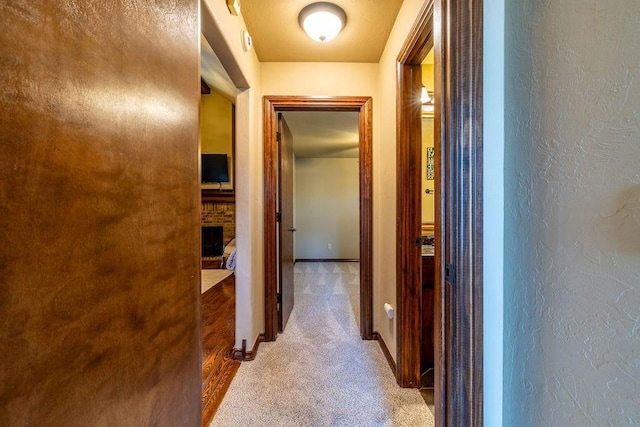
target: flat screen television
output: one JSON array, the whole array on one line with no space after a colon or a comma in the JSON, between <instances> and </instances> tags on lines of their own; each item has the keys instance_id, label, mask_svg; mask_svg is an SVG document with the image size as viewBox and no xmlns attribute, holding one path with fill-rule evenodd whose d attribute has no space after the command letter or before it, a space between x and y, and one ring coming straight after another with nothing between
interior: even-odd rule
<instances>
[{"instance_id":1,"label":"flat screen television","mask_svg":"<svg viewBox=\"0 0 640 427\"><path fill-rule=\"evenodd\" d=\"M225 154L201 154L201 173L202 183L225 183L229 182L228 161L228 156Z\"/></svg>"}]
</instances>

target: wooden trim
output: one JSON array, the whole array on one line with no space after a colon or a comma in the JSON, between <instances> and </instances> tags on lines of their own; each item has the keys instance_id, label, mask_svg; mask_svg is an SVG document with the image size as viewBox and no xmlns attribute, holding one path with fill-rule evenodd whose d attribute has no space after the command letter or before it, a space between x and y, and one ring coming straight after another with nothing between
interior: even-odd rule
<instances>
[{"instance_id":1,"label":"wooden trim","mask_svg":"<svg viewBox=\"0 0 640 427\"><path fill-rule=\"evenodd\" d=\"M277 298L277 243L276 239L277 227L275 216L277 208L277 181L276 148L277 112L286 111L359 111L360 204L360 322L362 339L373 340L373 252L372 248L373 226L372 149L372 97L315 97L293 96L265 96L263 100L264 164L264 233L265 257L265 341L272 341L276 339L278 329L276 296Z\"/></svg>"},{"instance_id":2,"label":"wooden trim","mask_svg":"<svg viewBox=\"0 0 640 427\"><path fill-rule=\"evenodd\" d=\"M277 336L278 326L277 303L277 275L278 270L277 259L277 229L276 216L278 205L277 190L278 186L277 175L277 146L275 137L277 130L277 113L275 107L269 99L265 97L263 101L264 162L264 253L265 259L264 263L265 277L265 341L274 341Z\"/></svg>"},{"instance_id":3,"label":"wooden trim","mask_svg":"<svg viewBox=\"0 0 640 427\"><path fill-rule=\"evenodd\" d=\"M225 190L221 191L213 189L201 189L201 199L202 203L208 202L229 203L235 203L235 192L233 191Z\"/></svg>"},{"instance_id":4,"label":"wooden trim","mask_svg":"<svg viewBox=\"0 0 640 427\"><path fill-rule=\"evenodd\" d=\"M446 418L451 425L481 425L483 418L483 366L482 318L483 314L482 232L483 220L482 163L483 130L482 125L482 32L483 0L458 0L441 4L441 16L447 17L441 30L442 52L436 63L440 62L441 75L436 77L436 85L443 87L439 108L443 113L441 140L449 143L441 145L442 181L436 192L441 191L440 221L444 229L456 231L440 235L440 244L443 249L440 269L446 264L454 265L454 273L451 282L441 282L445 288L439 293L444 303L440 305L443 318L450 319L441 351L449 355L446 364L449 372L440 381L446 381Z\"/></svg>"},{"instance_id":5,"label":"wooden trim","mask_svg":"<svg viewBox=\"0 0 640 427\"><path fill-rule=\"evenodd\" d=\"M240 349L236 348L233 349L233 356L232 356L234 360L243 361L250 361L254 360L257 355L260 343L266 341L264 334L259 334L256 338L254 342L253 346L251 350L247 351L243 348Z\"/></svg>"},{"instance_id":6,"label":"wooden trim","mask_svg":"<svg viewBox=\"0 0 640 427\"><path fill-rule=\"evenodd\" d=\"M359 118L359 155L360 177L360 285L360 315L361 337L366 340L373 340L373 155L372 132L372 99L369 97L361 103Z\"/></svg>"},{"instance_id":7,"label":"wooden trim","mask_svg":"<svg viewBox=\"0 0 640 427\"><path fill-rule=\"evenodd\" d=\"M407 64L420 65L434 45L433 19L434 17L434 0L427 0L423 6L408 36L406 41L397 57L397 62L402 65ZM420 92L417 99L420 98Z\"/></svg>"},{"instance_id":8,"label":"wooden trim","mask_svg":"<svg viewBox=\"0 0 640 427\"><path fill-rule=\"evenodd\" d=\"M358 259L297 259L293 262L345 262L360 262L360 260Z\"/></svg>"},{"instance_id":9,"label":"wooden trim","mask_svg":"<svg viewBox=\"0 0 640 427\"><path fill-rule=\"evenodd\" d=\"M421 231L422 235L434 235L435 231L435 224L433 223L422 223L421 227Z\"/></svg>"},{"instance_id":10,"label":"wooden trim","mask_svg":"<svg viewBox=\"0 0 640 427\"><path fill-rule=\"evenodd\" d=\"M211 89L209 85L201 78L201 95L208 95L211 93Z\"/></svg>"},{"instance_id":11,"label":"wooden trim","mask_svg":"<svg viewBox=\"0 0 640 427\"><path fill-rule=\"evenodd\" d=\"M419 219L421 215L421 121L416 119L421 113L421 103L412 101L419 98L416 88L421 87L421 66L410 64L399 66L398 93L399 103L397 125L398 144L397 149L397 252L396 269L397 343L397 381L403 387L412 387L416 388L420 386L420 377L421 305L421 248L415 244L416 238L421 235L421 225Z\"/></svg>"},{"instance_id":12,"label":"wooden trim","mask_svg":"<svg viewBox=\"0 0 640 427\"><path fill-rule=\"evenodd\" d=\"M420 295L419 266L416 262L418 248L411 246L417 230L423 231L415 210L422 196L415 186L415 178L420 176L420 166L413 160L420 135L416 122L420 120L420 114L412 103L419 89L416 67L423 61L431 46L435 47L435 112L434 117L436 164L435 191L435 268L436 272L434 309L435 395L436 425L482 425L482 126L482 0L431 0L426 3L398 57L398 201L398 222L397 307L398 331L397 378L400 385L412 385L419 374L419 335L415 329L420 310L416 300ZM445 265L453 266L451 279L445 283ZM433 31L437 21L437 31Z\"/></svg>"},{"instance_id":13,"label":"wooden trim","mask_svg":"<svg viewBox=\"0 0 640 427\"><path fill-rule=\"evenodd\" d=\"M201 258L201 269L205 270L206 269L220 269L222 264L222 255L217 257L212 257L205 259L206 258Z\"/></svg>"},{"instance_id":14,"label":"wooden trim","mask_svg":"<svg viewBox=\"0 0 640 427\"><path fill-rule=\"evenodd\" d=\"M396 364L381 334L377 331L373 333L373 340L377 340L384 355L394 375L396 374Z\"/></svg>"}]
</instances>

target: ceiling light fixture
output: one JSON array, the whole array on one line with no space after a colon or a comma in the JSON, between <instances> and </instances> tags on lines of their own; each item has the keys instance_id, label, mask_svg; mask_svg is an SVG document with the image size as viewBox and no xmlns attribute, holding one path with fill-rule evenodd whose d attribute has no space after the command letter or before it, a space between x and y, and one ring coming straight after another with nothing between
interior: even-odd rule
<instances>
[{"instance_id":1,"label":"ceiling light fixture","mask_svg":"<svg viewBox=\"0 0 640 427\"><path fill-rule=\"evenodd\" d=\"M333 3L325 2L317 2L309 5L302 9L298 17L299 23L302 28L307 34L312 39L319 42L327 42L335 38L346 25L346 15L343 9Z\"/></svg>"},{"instance_id":2,"label":"ceiling light fixture","mask_svg":"<svg viewBox=\"0 0 640 427\"><path fill-rule=\"evenodd\" d=\"M433 92L429 93L425 86L423 84L421 88L421 93L422 113L423 117L433 117L434 111L434 101Z\"/></svg>"},{"instance_id":3,"label":"ceiling light fixture","mask_svg":"<svg viewBox=\"0 0 640 427\"><path fill-rule=\"evenodd\" d=\"M425 86L423 85L421 89L421 100L422 104L425 104L432 103L432 98L429 94Z\"/></svg>"}]
</instances>

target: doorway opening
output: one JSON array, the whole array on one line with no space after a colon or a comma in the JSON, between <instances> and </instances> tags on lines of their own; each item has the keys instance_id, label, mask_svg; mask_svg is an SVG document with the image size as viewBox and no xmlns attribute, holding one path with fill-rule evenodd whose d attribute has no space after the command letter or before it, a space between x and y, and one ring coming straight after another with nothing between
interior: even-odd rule
<instances>
[{"instance_id":1,"label":"doorway opening","mask_svg":"<svg viewBox=\"0 0 640 427\"><path fill-rule=\"evenodd\" d=\"M280 309L286 296L279 296L279 279L282 274L279 247L281 240L279 230L287 231L289 226L284 224L278 227L278 222L281 218L280 213L279 193L280 165L278 136L281 131L279 113L290 112L329 111L349 111L358 113L359 208L360 216L358 225L360 237L359 247L360 269L360 334L363 339L373 339L372 304L372 138L371 122L372 110L371 97L334 97L328 98L306 97L281 97L269 96L264 98L264 206L265 240L265 341L272 341L276 339L279 326ZM288 305L293 306L293 300Z\"/></svg>"},{"instance_id":2,"label":"doorway opening","mask_svg":"<svg viewBox=\"0 0 640 427\"><path fill-rule=\"evenodd\" d=\"M199 158L200 174L200 199L198 205L201 229L201 280L200 299L201 323L202 421L204 426L209 424L240 364L233 356L236 333L236 287L234 265L230 260L235 249L236 229L235 180L236 163L235 148L235 107L237 90L206 37L201 34L201 77Z\"/></svg>"},{"instance_id":3,"label":"doorway opening","mask_svg":"<svg viewBox=\"0 0 640 427\"><path fill-rule=\"evenodd\" d=\"M294 282L301 292L302 282L310 280L316 270L326 272L355 272L354 261L359 266L360 257L359 250L360 237L359 228L359 139L358 112L348 111L286 111L279 114L278 120L280 137L279 144L279 239L279 331L283 331L293 306ZM320 280L326 284L327 276ZM353 311L357 317L358 308ZM295 270L298 274L291 274Z\"/></svg>"},{"instance_id":4,"label":"doorway opening","mask_svg":"<svg viewBox=\"0 0 640 427\"><path fill-rule=\"evenodd\" d=\"M397 299L398 319L396 379L404 387L419 387L421 380L422 345L428 334L423 333L425 315L432 320L435 413L436 425L480 425L482 421L482 112L482 2L477 0L431 1L426 2L398 57L397 214ZM423 301L422 276L422 252L423 234L428 234L421 222L422 194L424 190L421 174L422 129L423 103L421 99L422 65L431 49L434 49L434 94L433 111L434 153L434 219L433 230L434 256L433 313L423 313L429 307Z\"/></svg>"}]
</instances>

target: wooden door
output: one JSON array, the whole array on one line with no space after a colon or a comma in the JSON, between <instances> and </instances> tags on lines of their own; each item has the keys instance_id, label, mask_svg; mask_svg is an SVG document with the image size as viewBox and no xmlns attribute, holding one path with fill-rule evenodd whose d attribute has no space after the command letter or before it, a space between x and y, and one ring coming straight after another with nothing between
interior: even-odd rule
<instances>
[{"instance_id":1,"label":"wooden door","mask_svg":"<svg viewBox=\"0 0 640 427\"><path fill-rule=\"evenodd\" d=\"M434 294L435 272L434 256L422 256L422 296L421 300L422 304L421 311L422 330L420 358L421 362L421 374L423 375L430 369L434 369Z\"/></svg>"},{"instance_id":2,"label":"wooden door","mask_svg":"<svg viewBox=\"0 0 640 427\"><path fill-rule=\"evenodd\" d=\"M482 111L482 36L482 0L455 0L443 2L427 0L398 57L398 132L397 243L399 247L397 265L397 380L404 387L412 386L419 366L420 335L415 333L415 321L420 317L419 290L414 278L419 267L413 260L414 254L411 249L418 217L413 214L413 203L421 196L409 184L421 172L413 166L413 141L420 139L419 112L415 110L415 100L419 98L421 80L415 78L416 70L433 46L435 54L435 151L436 155L434 326L435 426L469 426L482 425L483 415L483 250Z\"/></svg>"},{"instance_id":3,"label":"wooden door","mask_svg":"<svg viewBox=\"0 0 640 427\"><path fill-rule=\"evenodd\" d=\"M293 222L293 142L292 135L282 115L278 113L278 199L279 225L278 229L279 245L279 259L278 268L279 272L278 289L278 325L279 331L283 331L286 325L294 305L293 264L293 236L295 229Z\"/></svg>"}]
</instances>

